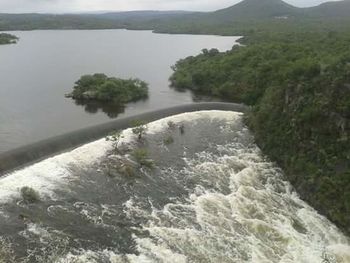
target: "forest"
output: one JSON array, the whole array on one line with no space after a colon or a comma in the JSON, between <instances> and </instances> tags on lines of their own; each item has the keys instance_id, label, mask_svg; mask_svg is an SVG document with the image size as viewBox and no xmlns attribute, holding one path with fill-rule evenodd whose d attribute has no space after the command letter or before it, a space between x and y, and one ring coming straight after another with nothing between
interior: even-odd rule
<instances>
[{"instance_id":1,"label":"forest","mask_svg":"<svg viewBox=\"0 0 350 263\"><path fill-rule=\"evenodd\" d=\"M172 86L177 89L189 89L196 93L214 96L226 101L245 103L251 106L251 110L246 118L246 122L253 132L259 145L265 154L283 168L289 181L294 185L301 197L347 232L350 233L350 65L350 52L349 48L350 34L343 31L308 32L304 30L287 31L283 33L269 33L267 29L265 33L252 33L242 40L243 45L235 45L230 52L221 53L214 49L204 50L200 55L179 60L173 68L174 72L170 79Z\"/></svg>"}]
</instances>

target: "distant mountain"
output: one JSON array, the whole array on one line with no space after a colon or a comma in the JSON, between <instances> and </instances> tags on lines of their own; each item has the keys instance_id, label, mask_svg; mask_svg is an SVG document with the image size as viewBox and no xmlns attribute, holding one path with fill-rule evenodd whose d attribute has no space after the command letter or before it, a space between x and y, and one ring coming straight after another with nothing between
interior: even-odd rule
<instances>
[{"instance_id":1,"label":"distant mountain","mask_svg":"<svg viewBox=\"0 0 350 263\"><path fill-rule=\"evenodd\" d=\"M191 12L181 11L131 11L127 12L95 13L71 14L39 14L35 13L13 14L8 14L0 13L0 30L24 30L47 29L107 29L128 28L151 29L150 21L158 21L164 19L170 19L176 17L180 17L183 15L191 14Z\"/></svg>"},{"instance_id":2,"label":"distant mountain","mask_svg":"<svg viewBox=\"0 0 350 263\"><path fill-rule=\"evenodd\" d=\"M284 17L295 16L300 12L300 8L295 7L286 3L281 0L245 0L237 4L228 8L219 10L208 15L224 21L248 19L259 19L279 17Z\"/></svg>"},{"instance_id":3,"label":"distant mountain","mask_svg":"<svg viewBox=\"0 0 350 263\"><path fill-rule=\"evenodd\" d=\"M350 0L345 0L341 1L327 2L315 7L307 8L306 11L307 14L314 17L324 17L329 18L350 17Z\"/></svg>"},{"instance_id":4,"label":"distant mountain","mask_svg":"<svg viewBox=\"0 0 350 263\"><path fill-rule=\"evenodd\" d=\"M114 12L107 12L96 14L90 14L90 15L102 18L105 18L117 20L130 20L128 19L137 20L147 20L154 19L167 18L180 15L189 14L193 13L194 12L184 11L162 11L147 10L143 11L136 11Z\"/></svg>"},{"instance_id":5,"label":"distant mountain","mask_svg":"<svg viewBox=\"0 0 350 263\"><path fill-rule=\"evenodd\" d=\"M350 0L324 3L316 7L306 8L301 8L295 7L281 0L244 0L239 3L227 8L212 12L161 11L142 11L95 13L75 14L0 14L0 30L24 30L47 29L114 29L118 28L137 29L153 29L159 32L203 34L207 33L228 34L232 34L234 27L246 28L247 21L253 21L257 27L264 21L281 19L286 20L290 19L302 23L306 18L308 23L312 18L315 24L326 19L331 19L335 20L344 19L350 20Z\"/></svg>"}]
</instances>

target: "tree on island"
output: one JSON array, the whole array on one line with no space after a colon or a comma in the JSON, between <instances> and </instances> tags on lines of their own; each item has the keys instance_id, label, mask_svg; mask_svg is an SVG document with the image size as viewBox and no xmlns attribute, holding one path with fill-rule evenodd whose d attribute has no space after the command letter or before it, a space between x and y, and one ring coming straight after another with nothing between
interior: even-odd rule
<instances>
[{"instance_id":1,"label":"tree on island","mask_svg":"<svg viewBox=\"0 0 350 263\"><path fill-rule=\"evenodd\" d=\"M108 77L104 74L98 73L91 75L84 75L76 82L72 93L66 95L66 97L70 97L76 100L110 102L122 105L129 102L147 98L148 96L148 84L145 82L138 79L126 79L128 80L112 77Z\"/></svg>"},{"instance_id":2,"label":"tree on island","mask_svg":"<svg viewBox=\"0 0 350 263\"><path fill-rule=\"evenodd\" d=\"M14 44L17 43L18 39L19 38L15 36L7 33L0 33L0 45L10 44Z\"/></svg>"}]
</instances>

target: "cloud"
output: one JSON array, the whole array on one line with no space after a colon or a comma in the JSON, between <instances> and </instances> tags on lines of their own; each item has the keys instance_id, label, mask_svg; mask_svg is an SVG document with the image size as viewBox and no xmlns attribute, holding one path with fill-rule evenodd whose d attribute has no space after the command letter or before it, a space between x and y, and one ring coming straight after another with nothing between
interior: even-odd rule
<instances>
[{"instance_id":1,"label":"cloud","mask_svg":"<svg viewBox=\"0 0 350 263\"><path fill-rule=\"evenodd\" d=\"M48 12L52 13L73 12L80 12L91 11L108 10L112 11L121 10L123 11L128 10L188 10L209 11L227 7L239 2L239 0L0 0L0 12L18 13L27 12ZM316 5L327 0L286 0L286 2L298 6L309 6Z\"/></svg>"}]
</instances>

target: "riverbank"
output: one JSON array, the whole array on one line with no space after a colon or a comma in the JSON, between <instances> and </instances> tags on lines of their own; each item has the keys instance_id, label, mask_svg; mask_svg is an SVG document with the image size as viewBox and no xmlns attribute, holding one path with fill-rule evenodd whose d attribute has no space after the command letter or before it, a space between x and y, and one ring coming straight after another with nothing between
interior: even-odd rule
<instances>
[{"instance_id":1,"label":"riverbank","mask_svg":"<svg viewBox=\"0 0 350 263\"><path fill-rule=\"evenodd\" d=\"M123 118L107 123L83 129L42 141L26 146L0 154L0 176L14 169L18 169L32 163L65 151L71 150L79 146L106 136L113 131L129 128L134 120L140 120L150 122L162 118L181 113L198 111L203 110L224 110L242 112L246 112L249 108L241 104L229 103L209 102L211 103L195 103L168 108L161 110L153 111L129 117Z\"/></svg>"}]
</instances>

